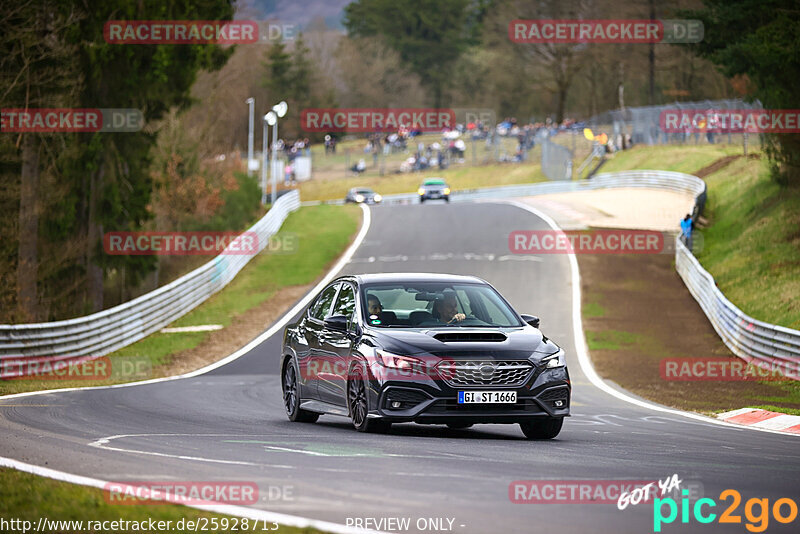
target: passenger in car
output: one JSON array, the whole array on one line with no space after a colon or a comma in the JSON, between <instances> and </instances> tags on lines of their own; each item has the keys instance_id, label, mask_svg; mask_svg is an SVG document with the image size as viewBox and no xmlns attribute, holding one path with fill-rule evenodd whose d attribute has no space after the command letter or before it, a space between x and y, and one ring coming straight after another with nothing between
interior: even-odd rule
<instances>
[{"instance_id":1,"label":"passenger in car","mask_svg":"<svg viewBox=\"0 0 800 534\"><path fill-rule=\"evenodd\" d=\"M368 303L368 311L370 315L379 315L383 310L382 305L380 301L377 297L373 295L369 295L367 305Z\"/></svg>"},{"instance_id":2,"label":"passenger in car","mask_svg":"<svg viewBox=\"0 0 800 534\"><path fill-rule=\"evenodd\" d=\"M375 295L369 295L367 299L367 306L370 317L377 316L378 320L384 325L397 323L397 318L395 313L391 311L384 311L380 300Z\"/></svg>"}]
</instances>

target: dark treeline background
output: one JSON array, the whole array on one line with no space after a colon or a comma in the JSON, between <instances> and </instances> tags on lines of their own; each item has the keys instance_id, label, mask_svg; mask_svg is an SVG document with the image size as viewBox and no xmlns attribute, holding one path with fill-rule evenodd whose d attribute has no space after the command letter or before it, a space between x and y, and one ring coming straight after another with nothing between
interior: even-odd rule
<instances>
[{"instance_id":1,"label":"dark treeline background","mask_svg":"<svg viewBox=\"0 0 800 534\"><path fill-rule=\"evenodd\" d=\"M260 214L257 183L241 174L241 160L219 162L214 156L246 149L248 114L245 98L256 97L257 116L282 99L289 103L289 115L281 121L281 138L320 137L300 130L300 110L309 107L393 107L434 106L487 108L522 121L581 119L616 108L724 98L759 98L766 108L796 108L800 17L796 2L788 0L628 0L359 0L346 5L338 22L323 17L274 22L301 24L303 32L285 43L229 46L203 45L109 45L103 41L103 25L108 19L232 19L237 8L231 0L120 0L0 0L0 108L48 107L137 108L143 111L148 126L140 133L53 134L0 134L0 322L29 322L67 318L107 308L172 279L188 265L171 266L169 258L103 255L101 237L106 230L153 230L240 229ZM705 40L697 45L639 44L516 44L508 39L508 22L515 19L645 19L698 18L705 22ZM776 180L787 185L798 183L797 135L771 136L767 144ZM236 17L263 20L270 16L251 1ZM308 1L304 13L314 13L324 0ZM256 147L260 147L260 128L256 128Z\"/></svg>"}]
</instances>

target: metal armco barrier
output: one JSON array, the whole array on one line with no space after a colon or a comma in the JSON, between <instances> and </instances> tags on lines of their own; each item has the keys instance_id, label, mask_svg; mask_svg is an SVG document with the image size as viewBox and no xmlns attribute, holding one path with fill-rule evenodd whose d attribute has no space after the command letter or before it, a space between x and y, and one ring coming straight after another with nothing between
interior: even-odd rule
<instances>
[{"instance_id":1,"label":"metal armco barrier","mask_svg":"<svg viewBox=\"0 0 800 534\"><path fill-rule=\"evenodd\" d=\"M698 302L714 328L728 348L735 354L746 361L755 363L763 362L791 372L785 374L797 380L800 369L800 331L766 323L757 320L745 314L728 300L718 288L712 276L700 264L694 256L681 241L677 239L676 248L676 269L692 295Z\"/></svg>"},{"instance_id":2,"label":"metal armco barrier","mask_svg":"<svg viewBox=\"0 0 800 534\"><path fill-rule=\"evenodd\" d=\"M97 358L129 345L162 328L190 311L228 284L255 254L227 254L223 253L197 269L158 289L115 307L90 315L68 320L45 323L10 325L0 325L0 367L4 362L24 360L51 364L63 360L83 360ZM280 197L270 211L247 231L258 235L258 252L262 251L290 213L300 207L299 193L294 191ZM12 377L13 373L5 372L3 376Z\"/></svg>"}]
</instances>

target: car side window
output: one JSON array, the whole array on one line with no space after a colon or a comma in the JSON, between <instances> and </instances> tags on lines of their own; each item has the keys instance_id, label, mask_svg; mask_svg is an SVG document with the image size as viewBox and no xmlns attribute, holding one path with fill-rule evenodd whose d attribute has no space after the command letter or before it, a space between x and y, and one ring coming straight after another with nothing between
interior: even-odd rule
<instances>
[{"instance_id":1,"label":"car side window","mask_svg":"<svg viewBox=\"0 0 800 534\"><path fill-rule=\"evenodd\" d=\"M352 322L355 309L355 292L353 288L350 284L343 284L338 296L334 309L331 315L343 315L347 317L349 322Z\"/></svg>"},{"instance_id":2,"label":"car side window","mask_svg":"<svg viewBox=\"0 0 800 534\"><path fill-rule=\"evenodd\" d=\"M332 285L325 289L317 300L311 312L311 316L316 319L323 321L328 314L334 299L339 283Z\"/></svg>"}]
</instances>

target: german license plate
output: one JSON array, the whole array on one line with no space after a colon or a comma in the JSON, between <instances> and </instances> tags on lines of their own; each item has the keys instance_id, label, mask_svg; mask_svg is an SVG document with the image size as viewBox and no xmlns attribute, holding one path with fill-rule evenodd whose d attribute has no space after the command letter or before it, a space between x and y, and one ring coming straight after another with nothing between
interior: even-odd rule
<instances>
[{"instance_id":1,"label":"german license plate","mask_svg":"<svg viewBox=\"0 0 800 534\"><path fill-rule=\"evenodd\" d=\"M517 399L517 395L515 391L458 391L458 404L487 403L516 403Z\"/></svg>"}]
</instances>

